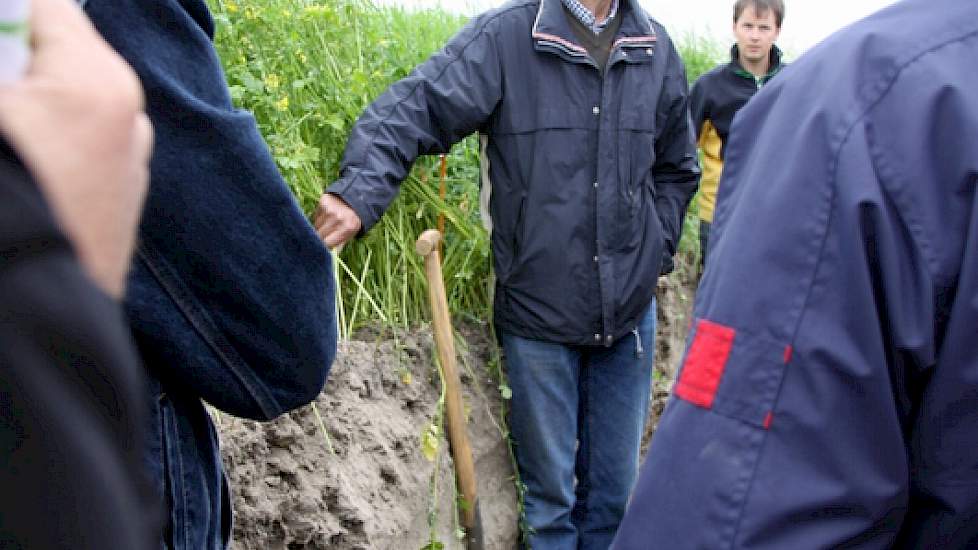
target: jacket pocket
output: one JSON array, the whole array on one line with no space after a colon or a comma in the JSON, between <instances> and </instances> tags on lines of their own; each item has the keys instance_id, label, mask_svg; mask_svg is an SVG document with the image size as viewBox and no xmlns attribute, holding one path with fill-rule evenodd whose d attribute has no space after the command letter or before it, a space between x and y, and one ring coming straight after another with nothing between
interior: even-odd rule
<instances>
[{"instance_id":1,"label":"jacket pocket","mask_svg":"<svg viewBox=\"0 0 978 550\"><path fill-rule=\"evenodd\" d=\"M622 131L620 139L618 177L618 219L622 221L635 220L648 209L653 208L652 194L647 192L650 188L650 182L654 176L653 167L655 160L655 140L654 131L650 130L638 130ZM635 228L625 226L623 231L635 231Z\"/></svg>"},{"instance_id":2,"label":"jacket pocket","mask_svg":"<svg viewBox=\"0 0 978 550\"><path fill-rule=\"evenodd\" d=\"M524 230L526 210L526 193L521 193L518 201L514 206L515 213L512 225L500 235L499 249L495 251L499 259L498 266L500 283L505 284L517 268L521 249L525 239Z\"/></svg>"},{"instance_id":3,"label":"jacket pocket","mask_svg":"<svg viewBox=\"0 0 978 550\"><path fill-rule=\"evenodd\" d=\"M527 202L525 192L521 197L519 203L518 212L513 233L512 249L514 266L517 264L522 247L525 241L524 228L525 224L526 206Z\"/></svg>"},{"instance_id":4,"label":"jacket pocket","mask_svg":"<svg viewBox=\"0 0 978 550\"><path fill-rule=\"evenodd\" d=\"M769 428L773 414L790 351L789 347L704 319L699 319L674 390L676 397L697 406L760 428Z\"/></svg>"}]
</instances>

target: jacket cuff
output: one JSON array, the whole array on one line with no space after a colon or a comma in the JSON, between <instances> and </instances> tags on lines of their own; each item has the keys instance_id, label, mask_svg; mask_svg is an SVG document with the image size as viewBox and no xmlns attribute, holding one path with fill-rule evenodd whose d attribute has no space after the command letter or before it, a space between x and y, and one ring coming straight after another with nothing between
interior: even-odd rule
<instances>
[{"instance_id":1,"label":"jacket cuff","mask_svg":"<svg viewBox=\"0 0 978 550\"><path fill-rule=\"evenodd\" d=\"M660 276L670 274L674 270L675 266L673 256L666 251L663 255L660 267Z\"/></svg>"},{"instance_id":2,"label":"jacket cuff","mask_svg":"<svg viewBox=\"0 0 978 550\"><path fill-rule=\"evenodd\" d=\"M366 198L358 191L358 187L355 183L356 176L352 178L346 178L338 180L328 187L325 192L338 196L352 208L359 218L361 223L361 229L356 238L363 237L376 223L379 218L373 214L372 210L368 205Z\"/></svg>"}]
</instances>

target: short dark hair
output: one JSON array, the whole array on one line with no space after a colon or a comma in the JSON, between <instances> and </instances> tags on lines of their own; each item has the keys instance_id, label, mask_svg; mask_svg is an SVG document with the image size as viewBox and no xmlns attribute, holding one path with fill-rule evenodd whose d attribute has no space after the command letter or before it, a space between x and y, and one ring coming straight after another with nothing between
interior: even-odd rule
<instances>
[{"instance_id":1,"label":"short dark hair","mask_svg":"<svg viewBox=\"0 0 978 550\"><path fill-rule=\"evenodd\" d=\"M757 12L762 13L768 10L773 11L777 27L781 28L784 17L785 9L783 0L736 0L734 6L733 19L735 24L743 12L748 6L752 6Z\"/></svg>"}]
</instances>

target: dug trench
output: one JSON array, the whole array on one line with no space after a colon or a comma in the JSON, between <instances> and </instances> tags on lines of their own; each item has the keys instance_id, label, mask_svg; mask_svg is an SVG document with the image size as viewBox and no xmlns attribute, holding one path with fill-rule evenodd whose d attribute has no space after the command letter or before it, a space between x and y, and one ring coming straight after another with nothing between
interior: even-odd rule
<instances>
[{"instance_id":1,"label":"dug trench","mask_svg":"<svg viewBox=\"0 0 978 550\"><path fill-rule=\"evenodd\" d=\"M300 549L375 550L461 549L456 520L456 501L452 463L444 433L432 429L442 388L434 362L434 344L428 327L410 331L363 331L355 338L341 343L327 386L314 403L266 424L215 414L235 507L233 550L295 550ZM486 549L505 550L515 548L518 535L516 483L509 448L504 439L500 383L489 372L494 353L486 326L471 324L457 327L459 362L475 464ZM655 380L652 389L652 407L645 439L646 445L666 401L682 349L692 301L692 280L678 273L660 281Z\"/></svg>"}]
</instances>

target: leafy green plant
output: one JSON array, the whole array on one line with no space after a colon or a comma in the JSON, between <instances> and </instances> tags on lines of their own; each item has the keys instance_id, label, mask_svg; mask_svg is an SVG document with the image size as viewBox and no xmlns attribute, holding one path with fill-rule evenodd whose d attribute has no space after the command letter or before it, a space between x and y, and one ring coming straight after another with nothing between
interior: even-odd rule
<instances>
[{"instance_id":1,"label":"leafy green plant","mask_svg":"<svg viewBox=\"0 0 978 550\"><path fill-rule=\"evenodd\" d=\"M253 112L281 171L306 213L311 215L324 188L336 178L348 132L363 109L392 82L403 77L438 48L464 24L464 18L438 10L414 12L388 7L377 7L364 0L264 0L246 3L240 0L211 0L217 31L216 42L236 104ZM478 154L474 138L457 145L449 156L446 199L439 198L436 160L420 159L387 214L366 236L349 243L338 257L337 277L340 289L340 334L346 337L362 326L377 322L402 327L416 325L428 316L421 259L414 253L414 241L422 231L435 226L439 212L448 220L443 269L451 311L472 318L486 318L489 300L485 281L489 271L488 238L478 218Z\"/></svg>"}]
</instances>

